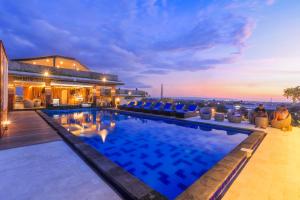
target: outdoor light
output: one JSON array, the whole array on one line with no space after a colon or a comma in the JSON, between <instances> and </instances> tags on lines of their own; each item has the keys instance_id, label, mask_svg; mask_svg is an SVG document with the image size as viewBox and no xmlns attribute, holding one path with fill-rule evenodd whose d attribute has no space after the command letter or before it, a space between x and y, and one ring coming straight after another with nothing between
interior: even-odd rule
<instances>
[{"instance_id":1,"label":"outdoor light","mask_svg":"<svg viewBox=\"0 0 300 200\"><path fill-rule=\"evenodd\" d=\"M132 93L130 90L128 93L129 96L133 94Z\"/></svg>"},{"instance_id":2,"label":"outdoor light","mask_svg":"<svg viewBox=\"0 0 300 200\"><path fill-rule=\"evenodd\" d=\"M11 122L8 120L6 120L2 122L2 125L6 126L10 124Z\"/></svg>"},{"instance_id":3,"label":"outdoor light","mask_svg":"<svg viewBox=\"0 0 300 200\"><path fill-rule=\"evenodd\" d=\"M102 80L104 82L106 82L107 81L105 77L103 77Z\"/></svg>"},{"instance_id":4,"label":"outdoor light","mask_svg":"<svg viewBox=\"0 0 300 200\"><path fill-rule=\"evenodd\" d=\"M49 59L46 59L46 62L49 62Z\"/></svg>"},{"instance_id":5,"label":"outdoor light","mask_svg":"<svg viewBox=\"0 0 300 200\"><path fill-rule=\"evenodd\" d=\"M11 122L8 120L4 120L6 121L2 121L2 123L1 123L5 130L7 130L8 126Z\"/></svg>"},{"instance_id":6,"label":"outdoor light","mask_svg":"<svg viewBox=\"0 0 300 200\"><path fill-rule=\"evenodd\" d=\"M117 99L116 97L116 101L119 102L120 100L119 96Z\"/></svg>"},{"instance_id":7,"label":"outdoor light","mask_svg":"<svg viewBox=\"0 0 300 200\"><path fill-rule=\"evenodd\" d=\"M77 71L79 71L79 68L76 68Z\"/></svg>"},{"instance_id":8,"label":"outdoor light","mask_svg":"<svg viewBox=\"0 0 300 200\"><path fill-rule=\"evenodd\" d=\"M60 64L63 64L63 61L60 61Z\"/></svg>"},{"instance_id":9,"label":"outdoor light","mask_svg":"<svg viewBox=\"0 0 300 200\"><path fill-rule=\"evenodd\" d=\"M37 62L33 62L34 66L36 63Z\"/></svg>"},{"instance_id":10,"label":"outdoor light","mask_svg":"<svg viewBox=\"0 0 300 200\"><path fill-rule=\"evenodd\" d=\"M58 66L57 64L57 68L60 68L59 64Z\"/></svg>"},{"instance_id":11,"label":"outdoor light","mask_svg":"<svg viewBox=\"0 0 300 200\"><path fill-rule=\"evenodd\" d=\"M48 71L45 71L44 74L45 78L46 77L49 75Z\"/></svg>"}]
</instances>

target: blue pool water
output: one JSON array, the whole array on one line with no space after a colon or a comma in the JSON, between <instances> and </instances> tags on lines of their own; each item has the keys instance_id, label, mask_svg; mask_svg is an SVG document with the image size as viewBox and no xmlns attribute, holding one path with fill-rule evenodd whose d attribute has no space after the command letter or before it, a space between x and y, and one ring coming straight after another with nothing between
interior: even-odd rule
<instances>
[{"instance_id":1,"label":"blue pool water","mask_svg":"<svg viewBox=\"0 0 300 200\"><path fill-rule=\"evenodd\" d=\"M87 110L78 110L44 111L67 129L79 137L85 142L145 183L170 199L174 199L211 168L247 137L251 133L248 131L205 125L196 125L191 123L174 120L167 120L160 118L147 117L140 115L130 115L113 112L89 109Z\"/></svg>"}]
</instances>

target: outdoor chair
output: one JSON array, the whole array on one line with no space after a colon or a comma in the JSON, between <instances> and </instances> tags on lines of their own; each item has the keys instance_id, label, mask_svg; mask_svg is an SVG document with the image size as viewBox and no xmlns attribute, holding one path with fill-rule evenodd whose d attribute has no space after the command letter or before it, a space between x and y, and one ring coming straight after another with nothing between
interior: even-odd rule
<instances>
[{"instance_id":1,"label":"outdoor chair","mask_svg":"<svg viewBox=\"0 0 300 200\"><path fill-rule=\"evenodd\" d=\"M256 111L252 110L248 112L248 119L250 124L256 124L256 118L260 116L254 117L255 113L255 112ZM264 120L265 121L269 119L268 114L264 117L259 117L262 118L267 118L265 119L260 119L260 121Z\"/></svg>"},{"instance_id":2,"label":"outdoor chair","mask_svg":"<svg viewBox=\"0 0 300 200\"><path fill-rule=\"evenodd\" d=\"M204 120L210 120L212 117L212 109L209 107L204 107L200 109L200 118Z\"/></svg>"},{"instance_id":3,"label":"outdoor chair","mask_svg":"<svg viewBox=\"0 0 300 200\"><path fill-rule=\"evenodd\" d=\"M292 118L290 113L287 118L282 120L273 120L271 121L271 125L273 128L282 129L280 130L285 130L289 131L292 130L292 125L291 127Z\"/></svg>"},{"instance_id":4,"label":"outdoor chair","mask_svg":"<svg viewBox=\"0 0 300 200\"><path fill-rule=\"evenodd\" d=\"M28 99L25 99L23 100L24 108L33 108L34 106L34 102Z\"/></svg>"},{"instance_id":5,"label":"outdoor chair","mask_svg":"<svg viewBox=\"0 0 300 200\"><path fill-rule=\"evenodd\" d=\"M259 128L263 128L265 129L269 126L269 122L268 117L255 117L255 127Z\"/></svg>"},{"instance_id":6,"label":"outdoor chair","mask_svg":"<svg viewBox=\"0 0 300 200\"><path fill-rule=\"evenodd\" d=\"M214 119L216 120L214 121L219 121L220 122L224 121L225 117L224 113L215 113Z\"/></svg>"},{"instance_id":7,"label":"outdoor chair","mask_svg":"<svg viewBox=\"0 0 300 200\"><path fill-rule=\"evenodd\" d=\"M232 123L241 123L242 121L243 116L241 114L237 114L234 112L229 112L227 115L228 121Z\"/></svg>"},{"instance_id":8,"label":"outdoor chair","mask_svg":"<svg viewBox=\"0 0 300 200\"><path fill-rule=\"evenodd\" d=\"M41 100L39 99L34 99L33 101L34 107L41 107Z\"/></svg>"}]
</instances>

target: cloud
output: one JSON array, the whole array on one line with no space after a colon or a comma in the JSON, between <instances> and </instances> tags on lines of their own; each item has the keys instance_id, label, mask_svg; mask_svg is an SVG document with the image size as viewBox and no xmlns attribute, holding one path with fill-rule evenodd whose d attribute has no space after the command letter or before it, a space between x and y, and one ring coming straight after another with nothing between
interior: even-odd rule
<instances>
[{"instance_id":1,"label":"cloud","mask_svg":"<svg viewBox=\"0 0 300 200\"><path fill-rule=\"evenodd\" d=\"M257 6L259 1L235 1L234 3L210 1L187 1L181 2L162 0L155 0L143 1L139 0L127 1L115 1L105 0L100 2L91 0L81 1L64 0L59 4L53 1L37 1L31 0L25 1L17 0L8 2L0 1L1 12L0 19L1 29L0 36L6 43L7 48L11 57L21 57L60 54L75 57L94 70L119 74L129 85L137 85L143 87L150 87L143 84L143 77L152 74L160 74L164 75L174 71L191 71L206 70L234 62L241 54L247 40L251 35L255 27L255 21L249 13L253 12L253 7ZM266 4L272 4L274 1L268 0Z\"/></svg>"},{"instance_id":2,"label":"cloud","mask_svg":"<svg viewBox=\"0 0 300 200\"><path fill-rule=\"evenodd\" d=\"M15 42L16 42L17 46L24 46L28 48L28 47L31 48L35 48L36 46L35 44L30 41L27 40L23 38L16 35L14 35L12 34L11 36Z\"/></svg>"},{"instance_id":3,"label":"cloud","mask_svg":"<svg viewBox=\"0 0 300 200\"><path fill-rule=\"evenodd\" d=\"M266 0L266 4L269 5L273 5L275 2L275 0Z\"/></svg>"},{"instance_id":4,"label":"cloud","mask_svg":"<svg viewBox=\"0 0 300 200\"><path fill-rule=\"evenodd\" d=\"M165 70L155 69L149 69L151 70L146 70L140 73L145 74L150 74L163 75L168 73L169 72Z\"/></svg>"}]
</instances>

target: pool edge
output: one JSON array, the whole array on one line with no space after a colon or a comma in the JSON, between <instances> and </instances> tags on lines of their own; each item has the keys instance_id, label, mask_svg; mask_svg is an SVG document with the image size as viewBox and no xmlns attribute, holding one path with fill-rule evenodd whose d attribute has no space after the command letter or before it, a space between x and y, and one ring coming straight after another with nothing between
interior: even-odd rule
<instances>
[{"instance_id":1,"label":"pool edge","mask_svg":"<svg viewBox=\"0 0 300 200\"><path fill-rule=\"evenodd\" d=\"M57 131L57 132L68 145L102 178L116 190L120 194L122 198L126 199L139 200L163 200L167 199L167 198L147 185L113 162L96 150L89 145L85 143L77 137L68 132L64 127L59 124L52 118L45 113L40 110L36 111L51 127Z\"/></svg>"}]
</instances>

